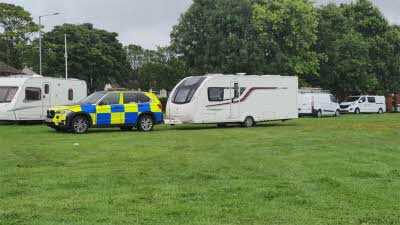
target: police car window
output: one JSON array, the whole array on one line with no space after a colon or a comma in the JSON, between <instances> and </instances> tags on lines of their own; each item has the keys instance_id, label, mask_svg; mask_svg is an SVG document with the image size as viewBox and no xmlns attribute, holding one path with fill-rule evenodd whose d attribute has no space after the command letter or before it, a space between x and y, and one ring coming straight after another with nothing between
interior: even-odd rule
<instances>
[{"instance_id":1,"label":"police car window","mask_svg":"<svg viewBox=\"0 0 400 225\"><path fill-rule=\"evenodd\" d=\"M144 94L140 93L137 93L138 101L138 103L146 103L150 102L150 98Z\"/></svg>"},{"instance_id":2,"label":"police car window","mask_svg":"<svg viewBox=\"0 0 400 225\"><path fill-rule=\"evenodd\" d=\"M120 96L120 94L118 93L112 93L108 94L101 102L101 105L108 105L119 104Z\"/></svg>"},{"instance_id":3,"label":"police car window","mask_svg":"<svg viewBox=\"0 0 400 225\"><path fill-rule=\"evenodd\" d=\"M137 103L137 94L135 93L124 93L124 104L128 104Z\"/></svg>"}]
</instances>

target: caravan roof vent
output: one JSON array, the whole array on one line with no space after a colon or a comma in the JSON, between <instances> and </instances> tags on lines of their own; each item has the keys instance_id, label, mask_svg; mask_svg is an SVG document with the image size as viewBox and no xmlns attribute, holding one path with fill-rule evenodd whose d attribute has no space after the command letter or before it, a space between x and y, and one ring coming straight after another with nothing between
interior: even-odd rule
<instances>
[{"instance_id":1,"label":"caravan roof vent","mask_svg":"<svg viewBox=\"0 0 400 225\"><path fill-rule=\"evenodd\" d=\"M247 74L245 73L236 73L236 75L238 75L243 76Z\"/></svg>"}]
</instances>

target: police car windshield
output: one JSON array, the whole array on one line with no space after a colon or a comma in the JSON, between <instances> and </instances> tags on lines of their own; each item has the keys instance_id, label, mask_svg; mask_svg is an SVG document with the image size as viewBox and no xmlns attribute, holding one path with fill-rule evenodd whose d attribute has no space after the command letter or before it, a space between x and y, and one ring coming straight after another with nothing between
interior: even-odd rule
<instances>
[{"instance_id":1,"label":"police car windshield","mask_svg":"<svg viewBox=\"0 0 400 225\"><path fill-rule=\"evenodd\" d=\"M347 97L346 102L355 102L356 101L361 97L357 96L353 96L348 98Z\"/></svg>"},{"instance_id":2,"label":"police car windshield","mask_svg":"<svg viewBox=\"0 0 400 225\"><path fill-rule=\"evenodd\" d=\"M178 104L182 104L189 103L193 97L199 87L203 82L206 78L207 77L192 77L188 78L179 85L176 89L172 97L172 102Z\"/></svg>"},{"instance_id":3,"label":"police car windshield","mask_svg":"<svg viewBox=\"0 0 400 225\"><path fill-rule=\"evenodd\" d=\"M95 104L108 92L96 92L92 94L81 101L80 104Z\"/></svg>"}]
</instances>

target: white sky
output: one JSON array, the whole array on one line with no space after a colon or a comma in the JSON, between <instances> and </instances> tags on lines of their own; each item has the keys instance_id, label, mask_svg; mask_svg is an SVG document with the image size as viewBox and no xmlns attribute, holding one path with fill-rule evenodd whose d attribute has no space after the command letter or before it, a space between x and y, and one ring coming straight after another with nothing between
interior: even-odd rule
<instances>
[{"instance_id":1,"label":"white sky","mask_svg":"<svg viewBox=\"0 0 400 225\"><path fill-rule=\"evenodd\" d=\"M190 5L193 0L0 0L0 2L5 2L20 5L30 12L37 23L37 16L59 11L60 15L43 19L42 23L45 27L45 30L50 30L56 25L60 25L64 23L93 23L95 27L119 33L119 39L124 45L131 44L138 44L146 48L154 48L158 45L164 46L168 44L170 40L169 35L173 26L177 23L179 17ZM400 0L372 0L384 13L391 23L400 24ZM330 2L347 2L350 0L318 0L318 3L323 4Z\"/></svg>"}]
</instances>

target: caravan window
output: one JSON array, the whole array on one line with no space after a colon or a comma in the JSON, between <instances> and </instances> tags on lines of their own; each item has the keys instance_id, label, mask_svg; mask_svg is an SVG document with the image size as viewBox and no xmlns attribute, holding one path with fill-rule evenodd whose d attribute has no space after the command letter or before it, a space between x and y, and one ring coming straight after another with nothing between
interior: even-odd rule
<instances>
[{"instance_id":1,"label":"caravan window","mask_svg":"<svg viewBox=\"0 0 400 225\"><path fill-rule=\"evenodd\" d=\"M42 100L41 99L41 90L40 88L32 87L27 87L25 90L25 100L32 101Z\"/></svg>"},{"instance_id":2,"label":"caravan window","mask_svg":"<svg viewBox=\"0 0 400 225\"><path fill-rule=\"evenodd\" d=\"M18 90L18 87L0 87L0 103L7 103L12 101L15 95Z\"/></svg>"},{"instance_id":3,"label":"caravan window","mask_svg":"<svg viewBox=\"0 0 400 225\"><path fill-rule=\"evenodd\" d=\"M68 92L68 100L72 101L73 99L73 95L74 97L73 93L73 89L69 89Z\"/></svg>"},{"instance_id":4,"label":"caravan window","mask_svg":"<svg viewBox=\"0 0 400 225\"><path fill-rule=\"evenodd\" d=\"M209 101L213 102L220 101L229 100L231 97L231 92L230 88L218 87L211 87L209 88L208 89L208 97Z\"/></svg>"},{"instance_id":5,"label":"caravan window","mask_svg":"<svg viewBox=\"0 0 400 225\"><path fill-rule=\"evenodd\" d=\"M44 88L45 86L45 94L49 94L49 84L45 84Z\"/></svg>"},{"instance_id":6,"label":"caravan window","mask_svg":"<svg viewBox=\"0 0 400 225\"><path fill-rule=\"evenodd\" d=\"M192 77L187 79L178 86L175 91L172 97L172 102L178 104L182 104L189 103L192 99L197 90L207 77Z\"/></svg>"}]
</instances>

